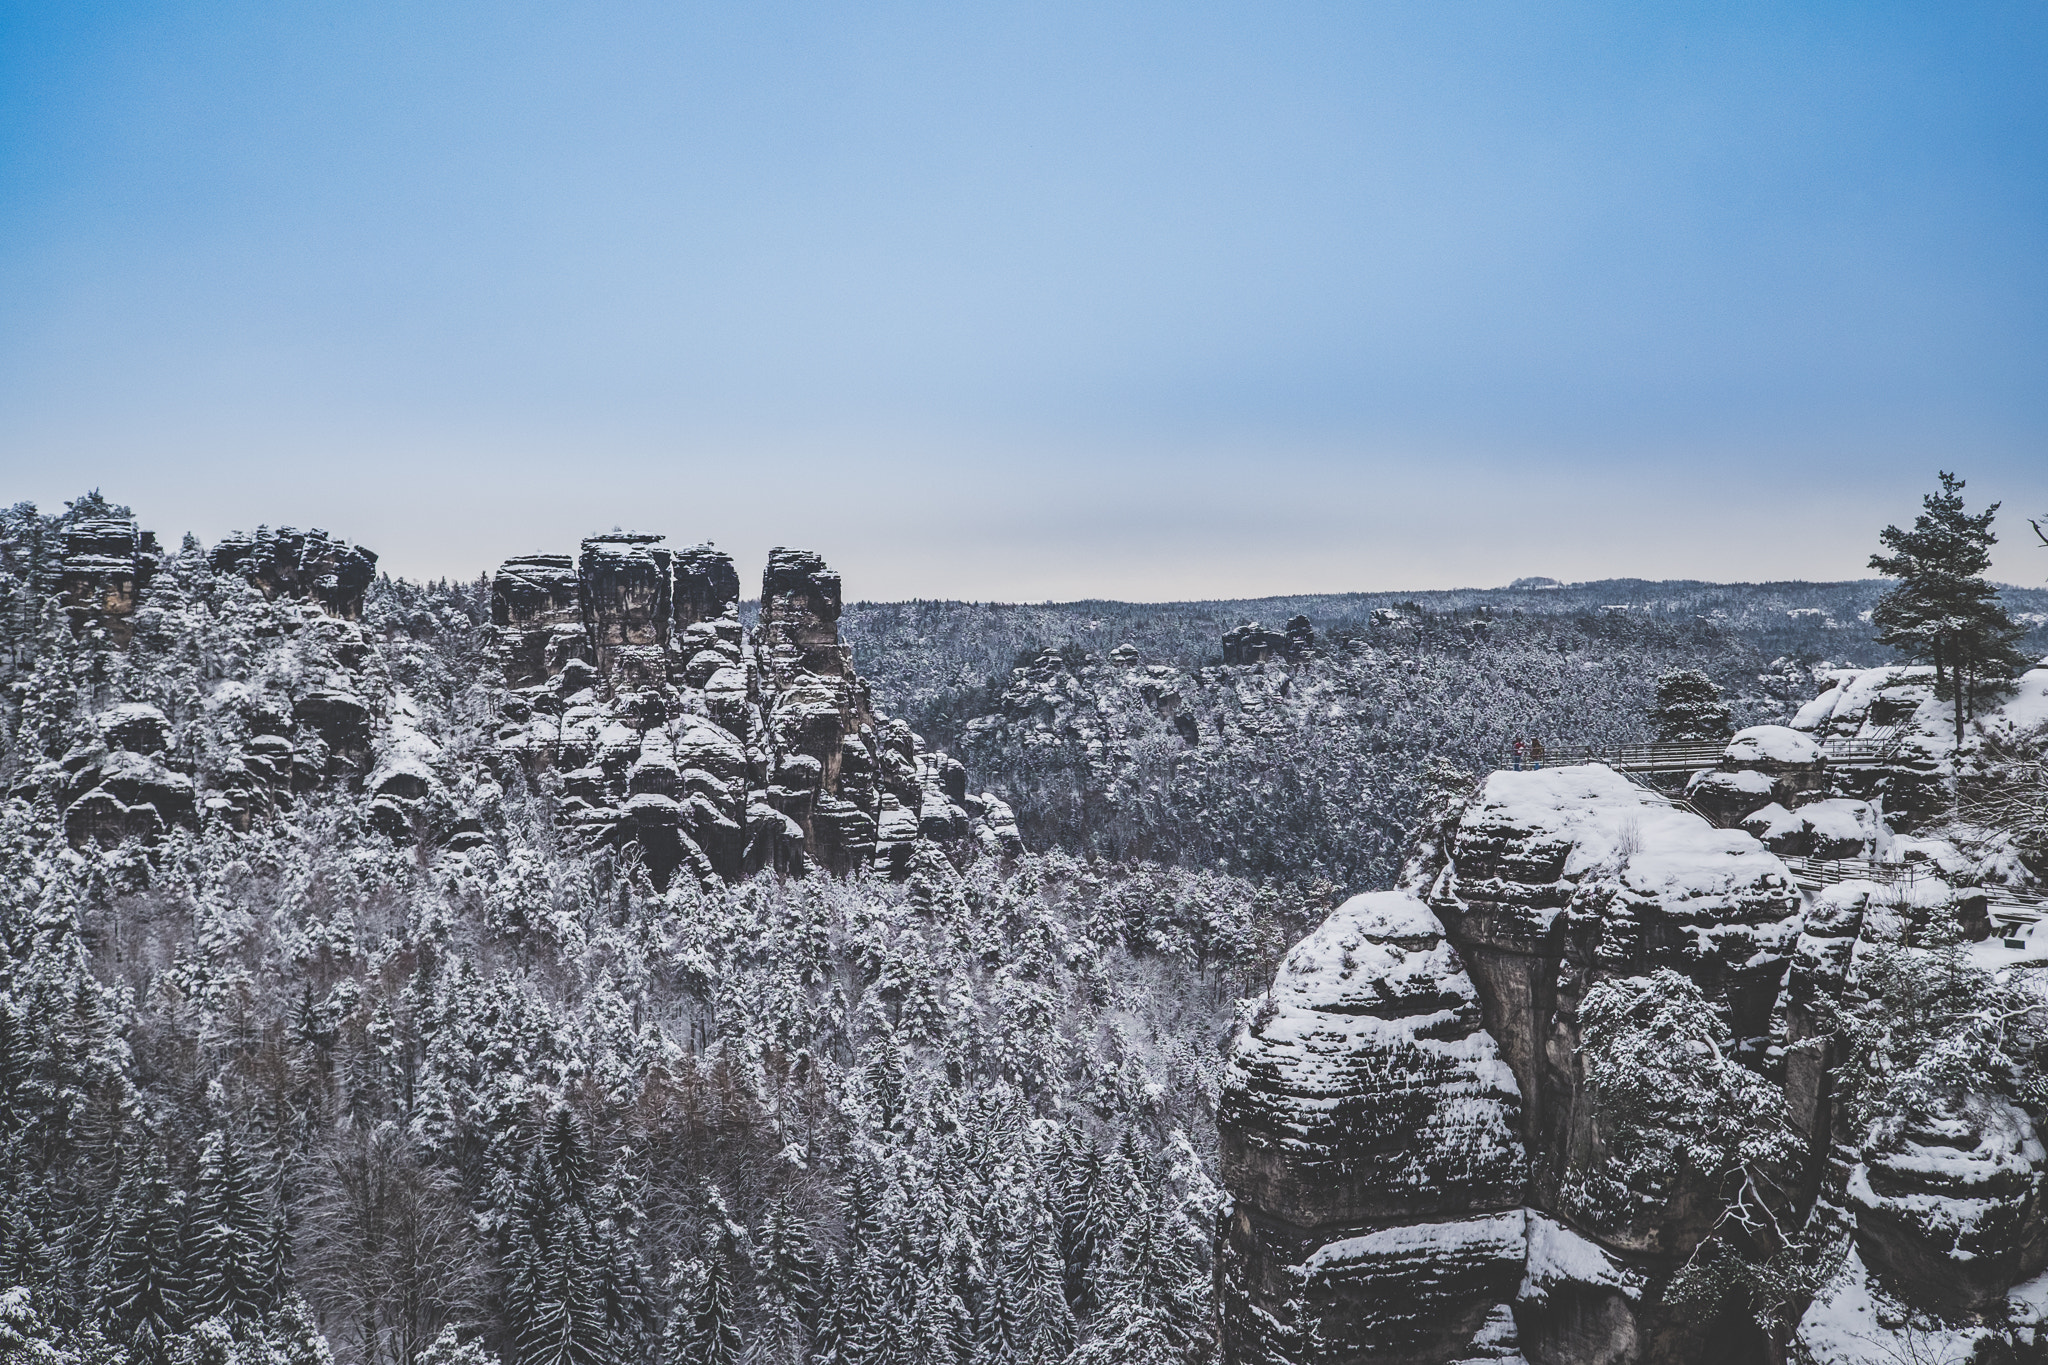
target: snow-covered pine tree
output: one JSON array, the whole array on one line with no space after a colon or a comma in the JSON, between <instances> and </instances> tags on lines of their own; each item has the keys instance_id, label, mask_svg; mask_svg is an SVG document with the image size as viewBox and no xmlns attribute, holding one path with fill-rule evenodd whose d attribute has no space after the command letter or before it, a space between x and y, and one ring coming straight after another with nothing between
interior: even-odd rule
<instances>
[{"instance_id":1,"label":"snow-covered pine tree","mask_svg":"<svg viewBox=\"0 0 2048 1365\"><path fill-rule=\"evenodd\" d=\"M1704 672L1696 669L1678 669L1665 672L1657 679L1654 708L1651 717L1659 740L1669 742L1707 742L1725 739L1733 733L1732 713L1719 688Z\"/></svg>"},{"instance_id":2,"label":"snow-covered pine tree","mask_svg":"<svg viewBox=\"0 0 2048 1365\"><path fill-rule=\"evenodd\" d=\"M100 1312L113 1338L130 1343L136 1365L159 1365L165 1344L183 1322L186 1292L182 1271L181 1231L184 1197L171 1184L161 1162L152 1160L136 1175L125 1181L116 1197L113 1232L98 1272Z\"/></svg>"},{"instance_id":3,"label":"snow-covered pine tree","mask_svg":"<svg viewBox=\"0 0 2048 1365\"><path fill-rule=\"evenodd\" d=\"M755 1276L762 1326L756 1353L774 1365L802 1365L808 1348L808 1326L817 1310L816 1261L814 1246L797 1213L787 1190L772 1199L754 1230Z\"/></svg>"},{"instance_id":4,"label":"snow-covered pine tree","mask_svg":"<svg viewBox=\"0 0 2048 1365\"><path fill-rule=\"evenodd\" d=\"M1951 701L1956 744L1963 743L1965 722L1981 695L2002 690L2029 661L2014 645L2026 631L2012 620L1985 576L1997 538L1990 528L2000 505L1994 502L1976 515L1965 512L1961 495L1966 483L1945 470L1939 474L1941 491L1923 497L1923 510L1910 530L1888 525L1879 535L1890 554L1873 554L1869 566L1901 582L1874 606L1871 618L1882 642L1913 658L1930 660L1936 669L1937 693Z\"/></svg>"},{"instance_id":5,"label":"snow-covered pine tree","mask_svg":"<svg viewBox=\"0 0 2048 1365\"><path fill-rule=\"evenodd\" d=\"M270 1240L271 1220L245 1152L229 1133L217 1130L207 1138L185 1238L185 1272L189 1285L189 1312L194 1321L218 1317L227 1320L238 1334L250 1329L272 1308L270 1276L266 1272L266 1249Z\"/></svg>"},{"instance_id":6,"label":"snow-covered pine tree","mask_svg":"<svg viewBox=\"0 0 2048 1365\"><path fill-rule=\"evenodd\" d=\"M702 1272L693 1294L682 1308L683 1328L670 1354L665 1355L664 1365L741 1365L746 1356L746 1343L740 1329L733 1280L733 1264L736 1253L729 1231L722 1225L715 1227L706 1238Z\"/></svg>"}]
</instances>

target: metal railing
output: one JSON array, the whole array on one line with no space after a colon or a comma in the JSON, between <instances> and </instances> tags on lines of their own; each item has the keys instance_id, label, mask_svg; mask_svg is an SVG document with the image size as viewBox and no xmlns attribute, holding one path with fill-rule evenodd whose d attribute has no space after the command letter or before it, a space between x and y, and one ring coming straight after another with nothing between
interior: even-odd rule
<instances>
[{"instance_id":1,"label":"metal railing","mask_svg":"<svg viewBox=\"0 0 2048 1365\"><path fill-rule=\"evenodd\" d=\"M1598 762L1622 772L1694 772L1721 766L1728 741L1680 741L1608 746L1566 744L1546 748L1540 759L1532 752L1525 755L1523 765L1555 767ZM1852 766L1887 761L1897 753L1905 737L1901 726L1891 726L1861 737L1817 739L1822 755L1829 763Z\"/></svg>"},{"instance_id":2,"label":"metal railing","mask_svg":"<svg viewBox=\"0 0 2048 1365\"><path fill-rule=\"evenodd\" d=\"M1912 887L1917 882L1941 877L1940 870L1922 862L1881 863L1863 859L1823 859L1808 857L1786 857L1782 859L1800 884L1814 889L1851 880L1867 880L1890 886ZM2048 920L2048 898L2000 886L1960 886L1951 888L1958 896L1983 895L1989 918L1995 926L2008 929L2024 928Z\"/></svg>"}]
</instances>

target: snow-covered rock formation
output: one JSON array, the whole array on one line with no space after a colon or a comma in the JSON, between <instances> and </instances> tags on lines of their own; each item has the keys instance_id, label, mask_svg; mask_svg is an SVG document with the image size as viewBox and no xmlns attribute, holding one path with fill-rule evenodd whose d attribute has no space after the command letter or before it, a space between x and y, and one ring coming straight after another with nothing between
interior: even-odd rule
<instances>
[{"instance_id":1,"label":"snow-covered rock formation","mask_svg":"<svg viewBox=\"0 0 2048 1365\"><path fill-rule=\"evenodd\" d=\"M759 628L750 640L738 616L739 581L728 556L707 546L673 553L654 535L615 533L586 540L578 557L535 555L507 561L492 587L490 645L504 683L496 702L496 771L456 771L361 616L377 556L323 532L260 528L192 554L163 592L151 589L165 558L131 520L104 518L78 523L66 536L56 584L75 632L107 646L105 672L118 672L131 651L185 650L193 674L183 692L110 709L86 735L13 776L12 794L55 801L74 844L110 845L217 818L244 830L315 788L338 784L362 795L364 820L394 838L458 846L475 837L477 804L516 780L553 792L559 823L583 845L636 846L661 884L685 864L700 878L735 878L763 867L846 871L877 862L901 876L921 840L966 854L1020 851L1014 818L1001 800L968 793L965 769L875 710L837 635L840 581L813 553L778 549L768 563Z\"/></svg>"},{"instance_id":2,"label":"snow-covered rock formation","mask_svg":"<svg viewBox=\"0 0 2048 1365\"><path fill-rule=\"evenodd\" d=\"M2014 1298L2048 1261L2041 1200L2048 1161L2023 1107L1933 1059L1926 1096L1872 1126L1833 1092L1844 1049L1841 1008L1885 984L1857 977L1861 960L1897 977L1914 924L1951 912L1946 886L1912 904L1874 882L1844 883L1807 903L1782 861L1747 831L1717 827L1600 765L1492 774L1408 864L1406 890L1355 898L1287 956L1266 1003L1235 1040L1220 1118L1229 1215L1225 1345L1228 1359L1445 1365L1520 1355L1536 1363L1771 1361L1793 1335L1813 1348L1843 1338L1833 1301L1878 1304L1891 1322L1865 1348L1911 1346L1898 1324L1916 1312L2013 1348L2029 1339ZM1774 1317L1740 1295L1699 1308L1699 1283L1680 1269L1733 1248L1761 1258L1846 1256L1832 1280L1789 1295ZM1822 793L1810 737L1773 726L1738 737L1724 772L1761 778L1755 797L1808 797L1799 810L1854 803Z\"/></svg>"},{"instance_id":3,"label":"snow-covered rock formation","mask_svg":"<svg viewBox=\"0 0 2048 1365\"><path fill-rule=\"evenodd\" d=\"M764 573L759 626L750 639L738 615L739 580L729 557L710 546L671 552L655 534L615 533L585 540L579 556L529 556L506 562L494 583L492 615L506 686L498 748L536 783L560 775L560 822L586 844L629 842L638 845L660 882L686 864L701 877L736 878L761 869L798 870L813 863L838 874L875 863L902 875L920 838L961 850L1019 852L1014 817L1003 801L968 792L966 769L876 710L838 635L841 581L815 553L775 549Z\"/></svg>"},{"instance_id":4,"label":"snow-covered rock formation","mask_svg":"<svg viewBox=\"0 0 2048 1365\"><path fill-rule=\"evenodd\" d=\"M1234 1197L1227 1233L1236 1275L1228 1309L1241 1354L1272 1350L1301 1359L1306 1321L1316 1322L1322 1349L1344 1359L1454 1359L1484 1333L1497 1343L1526 1258L1522 1202L1526 1176L1516 1080L1481 1023L1480 997L1426 904L1398 890L1353 897L1286 957L1267 998L1234 1049L1226 1083L1221 1165Z\"/></svg>"},{"instance_id":5,"label":"snow-covered rock formation","mask_svg":"<svg viewBox=\"0 0 2048 1365\"><path fill-rule=\"evenodd\" d=\"M1885 763L1843 768L1832 776L1840 795L1881 803L1889 823L1901 830L1945 807L1946 785L1959 760L1966 777L1988 755L2015 748L2026 750L2037 760L2048 744L2048 661L2018 677L2009 693L1980 706L1968 717L1959 756L1951 702L1936 695L1935 669L1924 664L1832 670L1822 675L1819 693L1799 709L1789 726L1818 740L1843 740L1890 746L1891 754Z\"/></svg>"}]
</instances>

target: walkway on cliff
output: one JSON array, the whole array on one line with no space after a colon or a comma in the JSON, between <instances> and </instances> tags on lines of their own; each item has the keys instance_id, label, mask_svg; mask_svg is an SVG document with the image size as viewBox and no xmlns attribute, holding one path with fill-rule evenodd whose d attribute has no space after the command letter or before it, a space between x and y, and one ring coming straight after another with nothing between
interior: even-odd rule
<instances>
[{"instance_id":1,"label":"walkway on cliff","mask_svg":"<svg viewBox=\"0 0 2048 1365\"><path fill-rule=\"evenodd\" d=\"M1616 746L1561 745L1545 750L1543 763L1560 767L1596 761L1624 773L1688 773L1720 767L1727 750L1728 740L1668 742ZM1895 726L1866 737L1852 738L1833 737L1817 740L1826 763L1839 767L1873 766L1894 759L1905 737L1904 727Z\"/></svg>"}]
</instances>

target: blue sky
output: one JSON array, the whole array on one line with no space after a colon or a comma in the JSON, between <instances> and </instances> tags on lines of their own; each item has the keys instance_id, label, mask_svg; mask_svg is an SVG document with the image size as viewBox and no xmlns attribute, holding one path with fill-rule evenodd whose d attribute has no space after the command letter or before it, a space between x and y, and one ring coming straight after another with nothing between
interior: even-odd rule
<instances>
[{"instance_id":1,"label":"blue sky","mask_svg":"<svg viewBox=\"0 0 2048 1365\"><path fill-rule=\"evenodd\" d=\"M466 574L618 524L719 541L752 573L772 543L819 548L860 596L1164 598L1499 583L1516 576L1848 577L1946 466L2015 513L2048 511L2048 11L2021 5L974 4L0 4L0 495L52 503L97 483L164 533L312 522L377 548L397 572ZM2009 516L2001 576L2039 583L2048 558Z\"/></svg>"}]
</instances>

